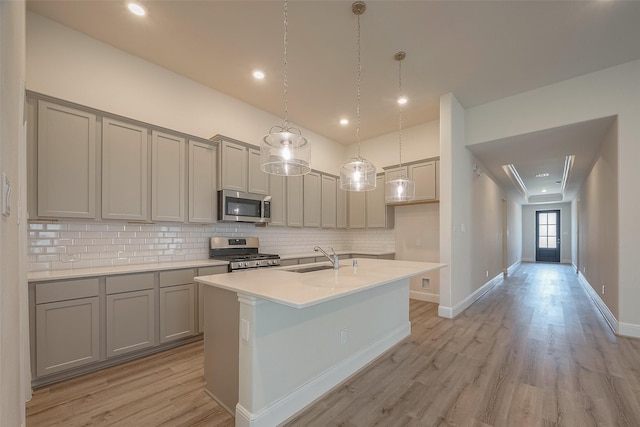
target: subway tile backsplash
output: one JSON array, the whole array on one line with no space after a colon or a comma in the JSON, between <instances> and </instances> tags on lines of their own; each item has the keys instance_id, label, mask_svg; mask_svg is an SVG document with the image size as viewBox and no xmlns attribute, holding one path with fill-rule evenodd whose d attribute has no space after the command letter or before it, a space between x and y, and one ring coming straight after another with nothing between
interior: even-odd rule
<instances>
[{"instance_id":1,"label":"subway tile backsplash","mask_svg":"<svg viewBox=\"0 0 640 427\"><path fill-rule=\"evenodd\" d=\"M331 230L307 228L257 227L252 224L236 223L221 223L210 225L136 224L76 222L29 222L29 271L53 270L138 264L208 259L209 237L215 236L238 237L259 237L261 252L278 254L282 256L312 253L314 245L332 246L338 251L395 252L395 230L378 229L368 230Z\"/></svg>"}]
</instances>

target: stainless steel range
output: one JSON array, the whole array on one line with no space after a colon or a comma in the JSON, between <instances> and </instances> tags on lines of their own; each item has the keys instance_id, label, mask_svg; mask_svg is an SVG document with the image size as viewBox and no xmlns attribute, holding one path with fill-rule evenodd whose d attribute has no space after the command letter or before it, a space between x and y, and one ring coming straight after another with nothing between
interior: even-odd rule
<instances>
[{"instance_id":1,"label":"stainless steel range","mask_svg":"<svg viewBox=\"0 0 640 427\"><path fill-rule=\"evenodd\" d=\"M249 269L272 267L280 265L280 255L259 253L259 239L255 237L238 238L212 237L210 240L210 258L229 262L228 271L233 272Z\"/></svg>"}]
</instances>

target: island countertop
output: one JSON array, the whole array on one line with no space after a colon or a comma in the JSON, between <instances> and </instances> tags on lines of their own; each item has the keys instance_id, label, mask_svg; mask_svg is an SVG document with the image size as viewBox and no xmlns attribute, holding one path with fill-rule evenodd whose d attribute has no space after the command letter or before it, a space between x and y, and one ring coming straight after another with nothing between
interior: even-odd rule
<instances>
[{"instance_id":1,"label":"island countertop","mask_svg":"<svg viewBox=\"0 0 640 427\"><path fill-rule=\"evenodd\" d=\"M318 263L276 268L255 269L246 271L197 277L193 280L211 286L301 309L392 282L442 268L447 265L439 263L392 260L384 260L355 258L340 261L340 270L329 269L300 273L290 271L320 265L329 265L329 261ZM357 267L352 266L357 260Z\"/></svg>"}]
</instances>

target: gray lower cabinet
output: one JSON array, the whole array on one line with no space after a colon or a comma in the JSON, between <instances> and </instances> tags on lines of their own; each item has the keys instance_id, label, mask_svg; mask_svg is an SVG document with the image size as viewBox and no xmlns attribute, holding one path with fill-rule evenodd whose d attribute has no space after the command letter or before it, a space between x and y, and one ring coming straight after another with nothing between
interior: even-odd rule
<instances>
[{"instance_id":1,"label":"gray lower cabinet","mask_svg":"<svg viewBox=\"0 0 640 427\"><path fill-rule=\"evenodd\" d=\"M193 283L194 269L186 269L163 272L159 273L160 281L160 343L168 342L195 335L196 331L195 321L196 317L195 292L195 284Z\"/></svg>"},{"instance_id":2,"label":"gray lower cabinet","mask_svg":"<svg viewBox=\"0 0 640 427\"><path fill-rule=\"evenodd\" d=\"M145 273L117 276L110 276L106 278L106 323L107 345L107 357L112 357L151 347L156 345L155 332L155 304L154 273Z\"/></svg>"},{"instance_id":3,"label":"gray lower cabinet","mask_svg":"<svg viewBox=\"0 0 640 427\"><path fill-rule=\"evenodd\" d=\"M35 313L36 333L35 342L36 364L36 376L43 376L99 361L99 336L100 332L99 323L99 302L98 279L82 279L38 284L35 288Z\"/></svg>"}]
</instances>

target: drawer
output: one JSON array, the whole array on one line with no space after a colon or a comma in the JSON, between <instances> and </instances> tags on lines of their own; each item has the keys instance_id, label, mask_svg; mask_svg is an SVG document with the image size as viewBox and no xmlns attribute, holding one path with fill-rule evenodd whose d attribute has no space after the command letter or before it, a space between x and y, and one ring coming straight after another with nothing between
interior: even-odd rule
<instances>
[{"instance_id":1,"label":"drawer","mask_svg":"<svg viewBox=\"0 0 640 427\"><path fill-rule=\"evenodd\" d=\"M115 276L108 276L106 279L106 293L111 294L143 290L152 289L154 285L154 273L144 273L142 274L135 274Z\"/></svg>"},{"instance_id":2,"label":"drawer","mask_svg":"<svg viewBox=\"0 0 640 427\"><path fill-rule=\"evenodd\" d=\"M159 281L160 287L187 284L193 283L194 269L183 269L179 270L164 271L159 273Z\"/></svg>"},{"instance_id":3,"label":"drawer","mask_svg":"<svg viewBox=\"0 0 640 427\"><path fill-rule=\"evenodd\" d=\"M36 304L46 303L98 296L99 294L98 278L89 278L85 279L80 279L63 281L59 281L47 283L39 283L35 285Z\"/></svg>"},{"instance_id":4,"label":"drawer","mask_svg":"<svg viewBox=\"0 0 640 427\"><path fill-rule=\"evenodd\" d=\"M203 276L228 273L228 265L220 265L222 266L207 267L199 268L198 271L198 276Z\"/></svg>"}]
</instances>

